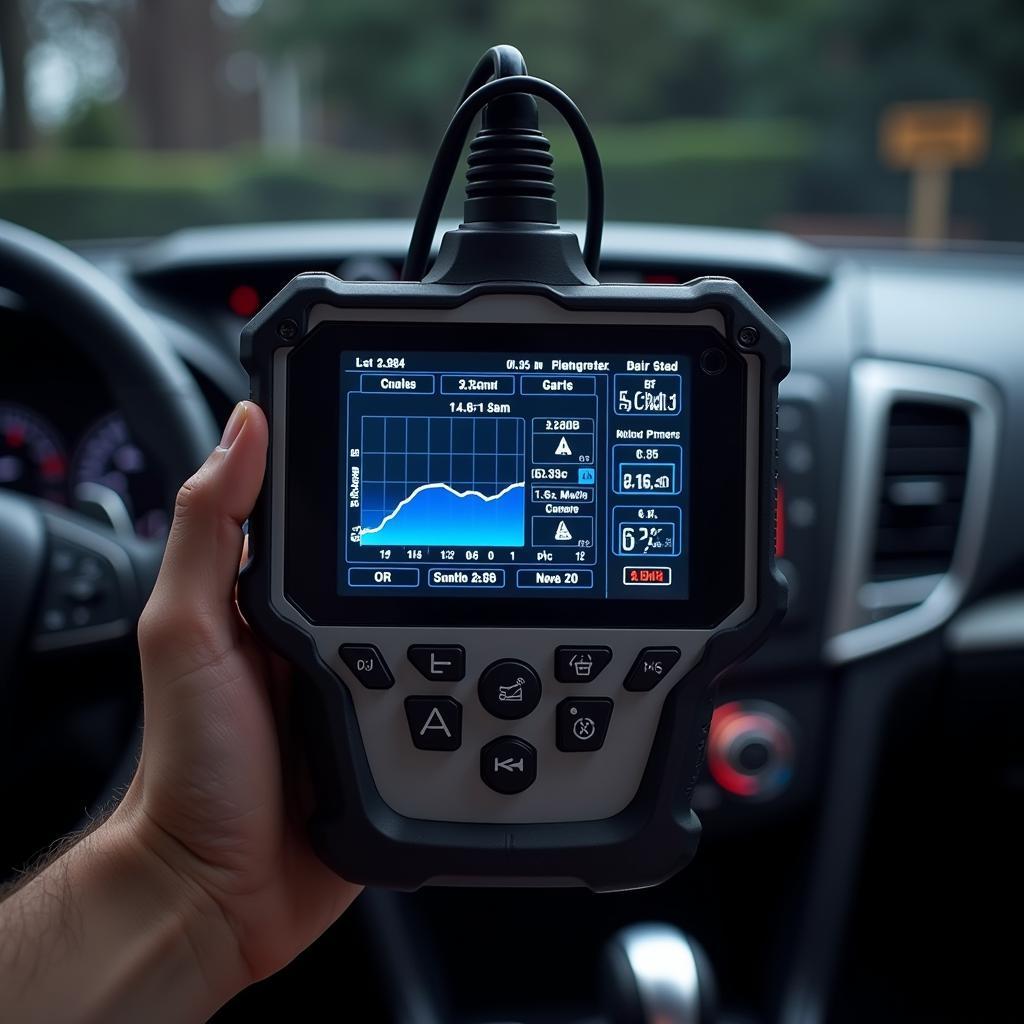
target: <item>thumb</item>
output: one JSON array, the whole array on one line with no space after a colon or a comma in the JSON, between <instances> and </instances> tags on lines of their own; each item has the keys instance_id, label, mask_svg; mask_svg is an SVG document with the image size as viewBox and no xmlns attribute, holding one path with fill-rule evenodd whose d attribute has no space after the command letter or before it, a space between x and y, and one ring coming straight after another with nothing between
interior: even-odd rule
<instances>
[{"instance_id":1,"label":"thumb","mask_svg":"<svg viewBox=\"0 0 1024 1024\"><path fill-rule=\"evenodd\" d=\"M265 469L268 433L265 415L255 403L241 401L231 413L220 444L178 492L173 520L156 585L140 620L139 636L144 662L151 657L161 662L162 674L179 675L221 658L235 643L238 626L234 589L243 541L242 524L251 511L261 487Z\"/></svg>"}]
</instances>

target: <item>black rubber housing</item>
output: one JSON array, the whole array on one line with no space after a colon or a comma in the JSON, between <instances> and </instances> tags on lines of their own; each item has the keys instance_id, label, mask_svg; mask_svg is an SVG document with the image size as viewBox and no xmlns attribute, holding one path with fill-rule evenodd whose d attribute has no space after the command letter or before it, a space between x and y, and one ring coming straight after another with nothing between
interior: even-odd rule
<instances>
[{"instance_id":1,"label":"black rubber housing","mask_svg":"<svg viewBox=\"0 0 1024 1024\"><path fill-rule=\"evenodd\" d=\"M277 348L297 346L309 332L309 312L320 303L339 308L452 309L484 294L540 295L566 309L644 313L718 310L724 318L728 343L760 360L759 488L757 498L756 609L744 623L713 635L698 665L669 693L638 793L623 811L605 820L535 824L469 824L411 819L395 813L378 794L367 763L349 691L320 659L310 634L280 617L271 603L271 481L286 467L275 465L271 446L266 477L249 529L250 560L241 574L239 596L246 619L303 675L293 690L307 745L317 806L309 825L314 847L326 863L350 881L407 890L428 884L471 885L586 886L593 890L622 890L659 884L687 864L696 850L701 826L691 807L691 797L705 753L717 677L757 648L786 609L786 585L774 566L777 388L789 367L789 340L734 280L705 277L680 286L501 284L345 283L326 273L299 275L244 328L240 357L250 376L252 397L274 422L273 359Z\"/></svg>"}]
</instances>

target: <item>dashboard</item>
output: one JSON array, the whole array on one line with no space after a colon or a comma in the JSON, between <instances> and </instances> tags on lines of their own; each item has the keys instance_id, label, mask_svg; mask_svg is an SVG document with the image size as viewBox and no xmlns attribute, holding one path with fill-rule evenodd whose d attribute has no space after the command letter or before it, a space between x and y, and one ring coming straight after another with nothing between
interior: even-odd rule
<instances>
[{"instance_id":1,"label":"dashboard","mask_svg":"<svg viewBox=\"0 0 1024 1024\"><path fill-rule=\"evenodd\" d=\"M759 1019L811 1024L831 1005L837 1020L863 1019L876 1009L850 972L882 970L877 950L922 940L887 918L892 899L908 900L914 875L893 876L884 852L896 841L912 863L929 863L940 841L889 795L925 775L938 772L948 793L983 804L996 820L1021 807L1024 750L1000 707L976 703L993 687L1019 704L1024 673L1024 491L1024 324L1019 315L1024 248L923 252L838 240L816 246L778 234L611 223L604 238L604 280L673 283L715 273L736 278L783 328L792 342L792 372L780 388L777 558L790 584L791 604L781 628L757 654L723 681L704 774L693 799L708 834L695 866L653 894L420 893L393 903L382 893L367 901L358 937L342 928L335 940L345 952L368 936L390 1000L413 988L444 992L450 1017L393 1012L400 1019L585 1019L596 1010L592 975L600 942L615 926L644 917L668 918L694 931L709 950L728 1004ZM348 280L395 279L409 237L407 222L370 221L191 229L154 241L85 243L75 247L145 306L189 366L220 421L247 389L237 356L239 328L297 271L328 270ZM0 484L90 512L145 537L163 537L176 481L164 480L114 407L100 373L45 323L45 311L25 310L13 300L0 302ZM546 428L544 398L530 396L532 366L455 365L440 348L405 368L347 366L360 416L404 414L409 395L386 394L384 369L430 378L431 402L500 401L515 407L507 436L493 437L493 498L504 480L524 479L515 459L546 471L594 445L601 393L579 399L570 421ZM675 449L657 452L669 473L631 464L606 525L621 532L615 572L652 565L686 576L676 560L676 539L688 527L672 509ZM465 934L482 934L496 920L506 945L565 967L559 980L542 970L525 975L509 1001L505 958L466 948ZM551 543L587 530L585 464L569 484L583 496L546 518L544 493L512 496L538 503L530 522ZM399 528L385 492L360 519L364 530ZM283 981L264 989L262 1005L294 1010L296 989ZM957 789L943 745L965 752L967 788ZM337 567L340 588L358 588L365 569L352 559ZM479 585L499 589L515 583L506 564ZM564 549L582 575L594 571L576 543ZM452 436L426 440L428 452L456 450ZM659 537L635 513L656 506ZM677 384L666 376L655 400L668 402ZM940 857L919 884L953 868ZM857 896L869 877L880 897ZM938 1020L949 1006L921 1003ZM468 378L485 393L459 394ZM967 907L958 924L977 926Z\"/></svg>"}]
</instances>

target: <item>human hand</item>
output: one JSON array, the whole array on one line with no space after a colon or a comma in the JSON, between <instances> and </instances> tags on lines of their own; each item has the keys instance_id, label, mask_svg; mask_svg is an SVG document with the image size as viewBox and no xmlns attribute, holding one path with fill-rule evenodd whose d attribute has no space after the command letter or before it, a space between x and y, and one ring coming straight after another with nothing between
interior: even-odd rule
<instances>
[{"instance_id":1,"label":"human hand","mask_svg":"<svg viewBox=\"0 0 1024 1024\"><path fill-rule=\"evenodd\" d=\"M289 682L285 666L260 645L242 618L235 601L235 583L243 542L242 525L255 503L265 470L267 423L259 407L246 401L235 408L220 445L181 490L159 577L138 626L144 685L145 724L142 755L136 776L111 822L155 865L167 884L183 886L199 906L204 928L196 943L207 944L220 928L208 924L222 915L228 937L237 944L239 988L279 969L322 933L350 903L360 889L338 877L314 855L295 812L303 773L283 741Z\"/></svg>"},{"instance_id":2,"label":"human hand","mask_svg":"<svg viewBox=\"0 0 1024 1024\"><path fill-rule=\"evenodd\" d=\"M176 1022L205 1019L242 988L282 967L322 933L360 891L322 865L308 844L301 821L302 768L289 749L285 724L289 684L285 667L260 646L239 613L234 585L243 544L242 525L257 498L265 468L268 426L258 406L244 402L235 409L218 448L181 490L158 581L139 624L145 718L142 757L126 796L108 820L67 846L59 858L0 894L0 1018L30 1022Z\"/></svg>"}]
</instances>

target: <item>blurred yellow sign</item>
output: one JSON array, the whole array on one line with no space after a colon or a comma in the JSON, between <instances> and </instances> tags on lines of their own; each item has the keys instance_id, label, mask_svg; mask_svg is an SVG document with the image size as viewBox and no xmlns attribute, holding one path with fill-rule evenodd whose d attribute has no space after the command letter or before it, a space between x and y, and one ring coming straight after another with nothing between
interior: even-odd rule
<instances>
[{"instance_id":1,"label":"blurred yellow sign","mask_svg":"<svg viewBox=\"0 0 1024 1024\"><path fill-rule=\"evenodd\" d=\"M880 127L880 149L883 160L891 167L899 169L915 169L923 167L967 167L979 164L986 157L989 147L990 111L986 104L974 101L940 101L892 104L883 111Z\"/></svg>"}]
</instances>

